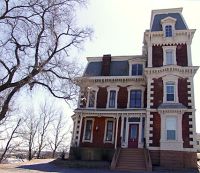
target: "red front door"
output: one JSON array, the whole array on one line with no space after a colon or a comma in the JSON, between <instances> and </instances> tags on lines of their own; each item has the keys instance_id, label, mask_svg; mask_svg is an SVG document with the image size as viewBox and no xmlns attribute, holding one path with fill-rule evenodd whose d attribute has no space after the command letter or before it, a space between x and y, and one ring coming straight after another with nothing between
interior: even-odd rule
<instances>
[{"instance_id":1,"label":"red front door","mask_svg":"<svg viewBox=\"0 0 200 173\"><path fill-rule=\"evenodd\" d=\"M128 147L131 148L137 148L138 146L138 136L139 132L138 134L139 129L139 125L137 124L129 124L129 132L128 143Z\"/></svg>"}]
</instances>

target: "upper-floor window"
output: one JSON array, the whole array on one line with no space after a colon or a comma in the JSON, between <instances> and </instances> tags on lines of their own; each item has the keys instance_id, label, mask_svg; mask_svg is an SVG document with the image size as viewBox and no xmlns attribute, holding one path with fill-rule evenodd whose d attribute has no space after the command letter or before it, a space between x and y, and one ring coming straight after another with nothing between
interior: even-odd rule
<instances>
[{"instance_id":1,"label":"upper-floor window","mask_svg":"<svg viewBox=\"0 0 200 173\"><path fill-rule=\"evenodd\" d=\"M143 65L141 64L132 64L132 76L136 76L144 74L143 73Z\"/></svg>"},{"instance_id":2,"label":"upper-floor window","mask_svg":"<svg viewBox=\"0 0 200 173\"><path fill-rule=\"evenodd\" d=\"M163 57L164 55L163 59L164 61L163 60L163 65L175 65L177 64L176 59L176 46L163 46Z\"/></svg>"},{"instance_id":3,"label":"upper-floor window","mask_svg":"<svg viewBox=\"0 0 200 173\"><path fill-rule=\"evenodd\" d=\"M175 121L177 121L176 117L166 117L166 139L169 140L176 140L176 130L177 122Z\"/></svg>"},{"instance_id":4,"label":"upper-floor window","mask_svg":"<svg viewBox=\"0 0 200 173\"><path fill-rule=\"evenodd\" d=\"M166 25L165 28L165 37L172 37L172 26L170 25Z\"/></svg>"},{"instance_id":5,"label":"upper-floor window","mask_svg":"<svg viewBox=\"0 0 200 173\"><path fill-rule=\"evenodd\" d=\"M84 133L84 140L87 141L91 141L92 139L92 130L93 122L91 119L87 120L86 118Z\"/></svg>"},{"instance_id":6,"label":"upper-floor window","mask_svg":"<svg viewBox=\"0 0 200 173\"><path fill-rule=\"evenodd\" d=\"M166 50L166 65L169 65L174 64L173 54L173 50L169 49L170 50Z\"/></svg>"},{"instance_id":7,"label":"upper-floor window","mask_svg":"<svg viewBox=\"0 0 200 173\"><path fill-rule=\"evenodd\" d=\"M142 106L142 91L140 90L131 90L130 93L130 108L141 108Z\"/></svg>"},{"instance_id":8,"label":"upper-floor window","mask_svg":"<svg viewBox=\"0 0 200 173\"><path fill-rule=\"evenodd\" d=\"M92 108L95 107L95 103L96 91L93 90L89 92L89 102L88 107Z\"/></svg>"},{"instance_id":9,"label":"upper-floor window","mask_svg":"<svg viewBox=\"0 0 200 173\"><path fill-rule=\"evenodd\" d=\"M112 120L108 120L106 126L105 138L105 142L112 142L113 141L114 133L114 121Z\"/></svg>"},{"instance_id":10,"label":"upper-floor window","mask_svg":"<svg viewBox=\"0 0 200 173\"><path fill-rule=\"evenodd\" d=\"M115 108L116 96L116 91L114 90L110 90L109 104L109 108Z\"/></svg>"},{"instance_id":11,"label":"upper-floor window","mask_svg":"<svg viewBox=\"0 0 200 173\"><path fill-rule=\"evenodd\" d=\"M173 102L175 101L175 86L174 82L167 82L166 85L166 101Z\"/></svg>"}]
</instances>

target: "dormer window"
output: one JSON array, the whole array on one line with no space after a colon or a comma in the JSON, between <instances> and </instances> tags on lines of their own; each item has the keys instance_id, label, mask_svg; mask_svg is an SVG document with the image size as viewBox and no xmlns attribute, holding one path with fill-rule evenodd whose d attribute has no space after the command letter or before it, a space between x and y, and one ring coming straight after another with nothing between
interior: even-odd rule
<instances>
[{"instance_id":1,"label":"dormer window","mask_svg":"<svg viewBox=\"0 0 200 173\"><path fill-rule=\"evenodd\" d=\"M141 64L132 64L132 76L138 76L143 74L143 65Z\"/></svg>"},{"instance_id":2,"label":"dormer window","mask_svg":"<svg viewBox=\"0 0 200 173\"><path fill-rule=\"evenodd\" d=\"M172 37L172 26L170 25L166 25L165 28L165 37Z\"/></svg>"},{"instance_id":3,"label":"dormer window","mask_svg":"<svg viewBox=\"0 0 200 173\"><path fill-rule=\"evenodd\" d=\"M165 18L161 20L161 23L162 27L164 34L163 32L164 36L164 37L169 38L169 39L173 37L174 35L175 27L176 19L168 16L168 17Z\"/></svg>"}]
</instances>

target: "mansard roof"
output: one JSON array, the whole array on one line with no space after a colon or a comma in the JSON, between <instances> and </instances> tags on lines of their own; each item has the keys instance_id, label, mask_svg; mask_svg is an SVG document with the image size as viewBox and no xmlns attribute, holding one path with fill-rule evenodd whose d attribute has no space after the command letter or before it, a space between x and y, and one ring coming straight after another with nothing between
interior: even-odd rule
<instances>
[{"instance_id":1,"label":"mansard roof","mask_svg":"<svg viewBox=\"0 0 200 173\"><path fill-rule=\"evenodd\" d=\"M88 62L88 64L86 68L83 76L129 76L129 61L132 62L142 62L146 61L146 57L142 56L144 55L126 56L117 56L105 55L102 57L89 57L87 58ZM108 61L105 63L108 63L106 68L109 68L109 73L108 75L104 75L102 71L107 70L102 68L104 68L103 60L105 56L106 60L108 57Z\"/></svg>"},{"instance_id":2,"label":"mansard roof","mask_svg":"<svg viewBox=\"0 0 200 173\"><path fill-rule=\"evenodd\" d=\"M111 61L110 68L110 76L128 76L129 74L129 64L127 60L125 61ZM102 76L101 72L102 70L102 62L89 62L89 63L86 69L84 76Z\"/></svg>"},{"instance_id":3,"label":"mansard roof","mask_svg":"<svg viewBox=\"0 0 200 173\"><path fill-rule=\"evenodd\" d=\"M168 17L172 17L172 18L176 19L175 28L177 30L186 30L187 28L186 24L185 24L183 19L180 13L169 13L167 14L158 14L154 16L153 22L151 27L151 31L162 31L162 29L161 20Z\"/></svg>"}]
</instances>

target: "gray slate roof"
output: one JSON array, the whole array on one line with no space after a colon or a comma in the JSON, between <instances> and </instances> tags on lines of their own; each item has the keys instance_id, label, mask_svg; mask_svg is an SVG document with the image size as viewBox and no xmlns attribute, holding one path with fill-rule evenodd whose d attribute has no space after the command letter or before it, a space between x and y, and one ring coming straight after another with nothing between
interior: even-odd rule
<instances>
[{"instance_id":1,"label":"gray slate roof","mask_svg":"<svg viewBox=\"0 0 200 173\"><path fill-rule=\"evenodd\" d=\"M183 104L179 103L163 103L157 108L160 109L185 109L186 108Z\"/></svg>"},{"instance_id":2,"label":"gray slate roof","mask_svg":"<svg viewBox=\"0 0 200 173\"><path fill-rule=\"evenodd\" d=\"M169 13L167 14L158 14L154 16L154 20L152 26L151 31L162 31L162 26L160 22L163 19L167 17L171 17L176 19L177 20L175 25L175 29L178 30L186 30L187 28L180 14L178 13Z\"/></svg>"},{"instance_id":3,"label":"gray slate roof","mask_svg":"<svg viewBox=\"0 0 200 173\"><path fill-rule=\"evenodd\" d=\"M129 65L128 61L111 61L110 70L110 76L128 76L129 74ZM102 64L102 62L90 62L87 67L85 72L84 76L101 76Z\"/></svg>"}]
</instances>

